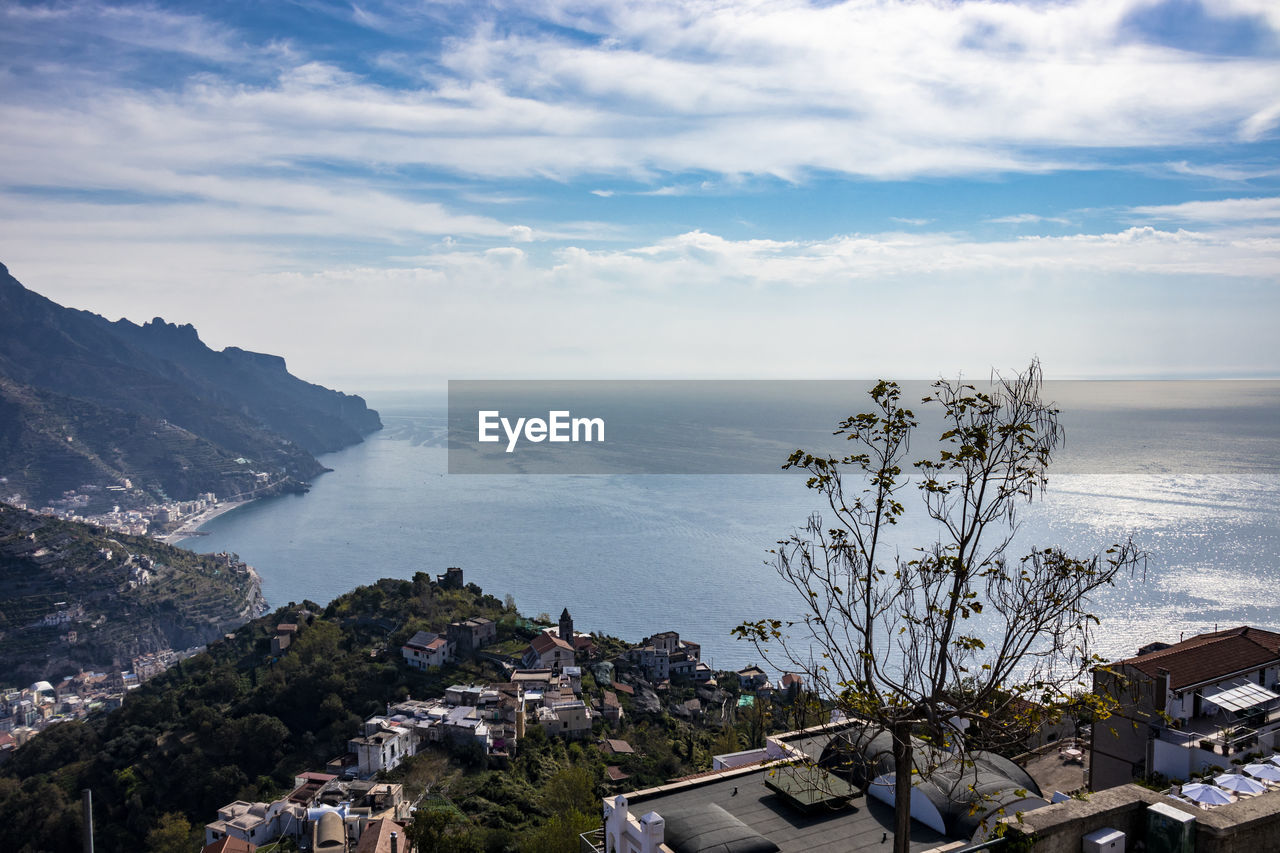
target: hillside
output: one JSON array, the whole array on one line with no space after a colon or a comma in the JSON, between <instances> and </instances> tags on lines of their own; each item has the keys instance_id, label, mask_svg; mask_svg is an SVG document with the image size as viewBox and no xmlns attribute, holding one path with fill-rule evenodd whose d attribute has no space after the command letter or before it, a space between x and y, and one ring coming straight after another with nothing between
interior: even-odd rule
<instances>
[{"instance_id":1,"label":"hillside","mask_svg":"<svg viewBox=\"0 0 1280 853\"><path fill-rule=\"evenodd\" d=\"M193 837L230 801L271 800L292 791L294 777L346 752L364 720L398 701L442 696L450 685L505 682L511 675L488 660L461 661L427 672L408 668L399 647L417 632L479 615L496 620L496 647L522 648L540 630L518 614L513 601L502 602L473 584L450 586L419 572L410 580L384 579L341 596L323 608L311 602L292 603L242 627L231 637L143 684L113 713L50 727L22 747L0 771L0 811L12 818L0 824L0 849L22 853L79 851L79 790L93 789L97 843L105 850L142 850L148 834L163 824L182 824ZM695 696L693 686L671 685L661 701L647 686L621 697L627 717L612 728L597 716L590 739L568 742L531 723L507 766L488 766L469 750L432 745L405 761L387 777L404 785L411 800L429 789L433 804L448 804L451 836L430 849L503 853L577 850L576 835L599 825L599 798L612 784L606 767L622 764L629 786L645 787L709 767L713 752L733 752L753 734L749 714L728 730L709 715L697 721L684 721L668 711ZM592 660L624 664L616 657L627 644L598 634ZM613 759L599 747L605 737L624 739L636 753ZM281 653L272 650L278 623L297 626L296 639ZM583 699L599 702L602 690L584 660ZM709 684L723 705L736 705L736 695ZM724 685L736 692L737 676L725 676ZM651 695L651 707L639 701L641 692ZM194 838L179 849L196 850Z\"/></svg>"},{"instance_id":2,"label":"hillside","mask_svg":"<svg viewBox=\"0 0 1280 853\"><path fill-rule=\"evenodd\" d=\"M214 641L265 610L257 577L248 567L229 557L202 556L149 539L108 532L100 528L41 516L0 503L0 685L21 686L87 669L129 668L133 656L170 648L182 649Z\"/></svg>"},{"instance_id":3,"label":"hillside","mask_svg":"<svg viewBox=\"0 0 1280 853\"><path fill-rule=\"evenodd\" d=\"M131 480L130 494L114 496L117 501L138 505L163 499L186 500L207 491L229 497L247 492L256 474L267 474L277 490L296 489L324 469L312 455L346 447L382 426L377 414L360 398L310 384L289 374L283 359L231 347L218 352L207 347L191 325L179 326L157 319L140 326L123 319L114 323L88 312L65 308L24 287L0 264L0 495L18 495L30 504L42 504L89 483L103 488Z\"/></svg>"}]
</instances>

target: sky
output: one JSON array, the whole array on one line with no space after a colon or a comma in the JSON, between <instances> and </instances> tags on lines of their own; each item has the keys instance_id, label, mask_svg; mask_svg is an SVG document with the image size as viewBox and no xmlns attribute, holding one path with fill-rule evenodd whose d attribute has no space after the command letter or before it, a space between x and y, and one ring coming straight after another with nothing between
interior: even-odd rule
<instances>
[{"instance_id":1,"label":"sky","mask_svg":"<svg viewBox=\"0 0 1280 853\"><path fill-rule=\"evenodd\" d=\"M1058 2L731 2L594 0L144 3L71 2L0 2L0 259L23 284L61 303L115 317L195 323L206 343L283 354L295 374L350 391L437 386L449 378L926 378L1021 368L1038 356L1049 378L1280 377L1280 5L1270 0L1062 0Z\"/></svg>"}]
</instances>

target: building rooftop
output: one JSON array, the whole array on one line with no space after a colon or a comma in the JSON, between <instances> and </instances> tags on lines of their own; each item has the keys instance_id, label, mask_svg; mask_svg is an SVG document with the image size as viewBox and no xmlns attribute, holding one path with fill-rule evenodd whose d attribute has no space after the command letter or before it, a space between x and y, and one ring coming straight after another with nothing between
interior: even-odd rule
<instances>
[{"instance_id":1,"label":"building rooftop","mask_svg":"<svg viewBox=\"0 0 1280 853\"><path fill-rule=\"evenodd\" d=\"M397 853L404 853L408 847L405 828L391 820L382 819L371 822L361 836L355 853L392 853L391 837L394 832L398 837Z\"/></svg>"},{"instance_id":2,"label":"building rooftop","mask_svg":"<svg viewBox=\"0 0 1280 853\"><path fill-rule=\"evenodd\" d=\"M551 634L544 633L536 636L530 641L530 645L537 655L542 655L555 648L559 648L562 650L572 652L574 648L569 643Z\"/></svg>"},{"instance_id":3,"label":"building rooftop","mask_svg":"<svg viewBox=\"0 0 1280 853\"><path fill-rule=\"evenodd\" d=\"M1120 664L1131 666L1154 678L1164 669L1170 674L1170 689L1178 690L1218 680L1236 673L1280 662L1280 634L1246 626L1241 626L1221 631L1199 635L1162 649L1123 660Z\"/></svg>"},{"instance_id":4,"label":"building rooftop","mask_svg":"<svg viewBox=\"0 0 1280 853\"><path fill-rule=\"evenodd\" d=\"M439 635L433 632L421 631L417 631L406 643L404 647L425 649L429 648L433 642L441 639Z\"/></svg>"},{"instance_id":5,"label":"building rooftop","mask_svg":"<svg viewBox=\"0 0 1280 853\"><path fill-rule=\"evenodd\" d=\"M775 844L782 853L847 853L851 851L892 852L893 811L890 807L865 797L855 797L848 808L805 812L789 804L786 799L765 786L771 769L761 767L747 772L729 772L684 783L626 795L632 815L656 811L667 824L667 844L678 853L698 853L707 848L687 829L725 823L722 811ZM951 842L945 837L916 822L912 823L911 850L925 851Z\"/></svg>"},{"instance_id":6,"label":"building rooftop","mask_svg":"<svg viewBox=\"0 0 1280 853\"><path fill-rule=\"evenodd\" d=\"M606 739L605 744L608 751L614 754L634 754L634 750L627 741L619 739Z\"/></svg>"}]
</instances>

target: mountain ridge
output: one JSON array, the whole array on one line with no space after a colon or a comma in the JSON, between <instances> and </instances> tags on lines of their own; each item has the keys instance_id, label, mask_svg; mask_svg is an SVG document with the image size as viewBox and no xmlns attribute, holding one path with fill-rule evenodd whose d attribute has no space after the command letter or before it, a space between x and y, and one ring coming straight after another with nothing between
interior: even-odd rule
<instances>
[{"instance_id":1,"label":"mountain ridge","mask_svg":"<svg viewBox=\"0 0 1280 853\"><path fill-rule=\"evenodd\" d=\"M108 479L139 481L133 502L170 498L184 500L207 490L228 496L246 493L262 472L282 490L294 490L325 469L313 456L352 445L382 426L377 413L361 398L312 384L290 374L283 357L231 347L216 352L201 341L195 326L154 319L141 325L125 319L112 322L92 312L65 307L25 287L0 262L0 494L41 502L94 481L76 481L92 468Z\"/></svg>"}]
</instances>

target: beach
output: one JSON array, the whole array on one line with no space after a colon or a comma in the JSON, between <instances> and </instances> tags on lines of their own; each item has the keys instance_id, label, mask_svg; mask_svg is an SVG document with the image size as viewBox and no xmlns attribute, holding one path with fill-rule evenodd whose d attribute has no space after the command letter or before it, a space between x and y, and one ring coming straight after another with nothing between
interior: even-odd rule
<instances>
[{"instance_id":1,"label":"beach","mask_svg":"<svg viewBox=\"0 0 1280 853\"><path fill-rule=\"evenodd\" d=\"M157 538L166 544L175 545L182 540L192 537L202 525L222 515L250 502L246 501L230 501L220 502L213 507L183 520L182 525L172 532Z\"/></svg>"}]
</instances>

